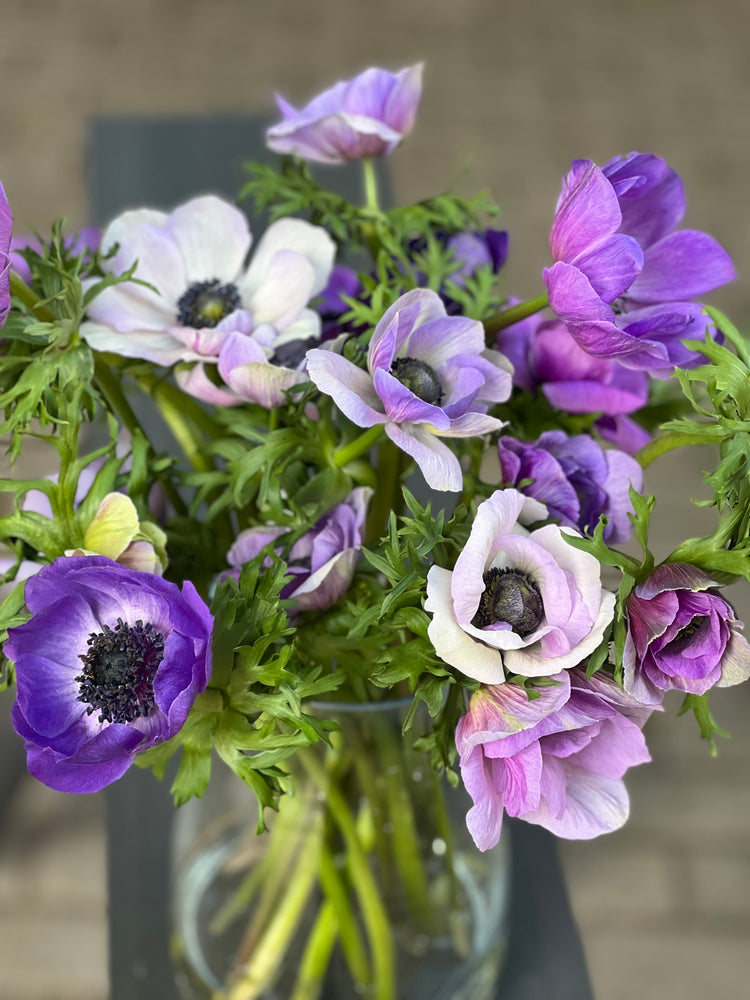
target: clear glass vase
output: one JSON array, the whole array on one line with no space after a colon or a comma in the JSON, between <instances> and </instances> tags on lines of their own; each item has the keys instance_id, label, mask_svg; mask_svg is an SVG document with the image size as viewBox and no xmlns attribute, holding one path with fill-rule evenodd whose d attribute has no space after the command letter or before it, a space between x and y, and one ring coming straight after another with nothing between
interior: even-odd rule
<instances>
[{"instance_id":1,"label":"clear glass vase","mask_svg":"<svg viewBox=\"0 0 750 1000\"><path fill-rule=\"evenodd\" d=\"M230 771L217 768L205 796L182 807L176 817L173 858L173 951L179 988L187 1000L357 1000L489 1000L493 997L507 942L508 852L504 844L483 854L476 849L464 825L469 796L436 777L424 755L412 750L400 729L410 701L317 706L317 711L342 727L332 735L333 748L320 744L300 751L284 765L294 779L294 794L283 797L279 812L268 817L269 830L258 836L255 797Z\"/></svg>"}]
</instances>

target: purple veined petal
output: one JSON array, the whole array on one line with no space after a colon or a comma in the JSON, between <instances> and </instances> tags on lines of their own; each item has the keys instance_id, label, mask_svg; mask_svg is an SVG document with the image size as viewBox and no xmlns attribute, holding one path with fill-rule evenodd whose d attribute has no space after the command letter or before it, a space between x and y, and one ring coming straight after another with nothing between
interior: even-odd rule
<instances>
[{"instance_id":1,"label":"purple veined petal","mask_svg":"<svg viewBox=\"0 0 750 1000\"><path fill-rule=\"evenodd\" d=\"M288 326L300 315L312 296L315 280L315 272L311 263L303 256L296 251L279 249L268 260L263 281L245 302L256 324L270 324L281 331Z\"/></svg>"},{"instance_id":2,"label":"purple veined petal","mask_svg":"<svg viewBox=\"0 0 750 1000\"><path fill-rule=\"evenodd\" d=\"M239 280L238 285L243 301L249 301L264 284L273 256L280 250L293 251L305 258L313 268L314 276L310 295L316 295L325 288L335 257L336 250L335 243L324 229L301 220L288 218L278 220L270 225L259 241L253 253L249 267L244 277Z\"/></svg>"},{"instance_id":3,"label":"purple veined petal","mask_svg":"<svg viewBox=\"0 0 750 1000\"><path fill-rule=\"evenodd\" d=\"M605 512L610 522L605 532L605 538L608 543L626 543L632 534L632 526L627 514L633 514L633 507L629 497L629 485L639 493L643 490L643 474L641 465L629 455L617 450L608 450L604 454L609 472L603 486L608 496L607 506Z\"/></svg>"},{"instance_id":4,"label":"purple veined petal","mask_svg":"<svg viewBox=\"0 0 750 1000\"><path fill-rule=\"evenodd\" d=\"M664 160L653 154L631 153L624 157L615 157L602 167L603 172L612 185L617 196L622 214L621 231L635 237L644 250L673 230L683 217L685 209L685 200L682 182L678 174L666 164Z\"/></svg>"},{"instance_id":5,"label":"purple veined petal","mask_svg":"<svg viewBox=\"0 0 750 1000\"><path fill-rule=\"evenodd\" d=\"M613 713L612 718L603 720L596 739L583 748L576 754L575 765L608 778L620 779L630 767L649 762L651 759L640 727L622 715Z\"/></svg>"},{"instance_id":6,"label":"purple veined petal","mask_svg":"<svg viewBox=\"0 0 750 1000\"><path fill-rule=\"evenodd\" d=\"M614 314L609 306L601 300L584 273L574 265L559 262L544 270L543 277L548 290L550 307L570 328L570 324L588 322L596 322L612 324L614 320Z\"/></svg>"},{"instance_id":7,"label":"purple veined petal","mask_svg":"<svg viewBox=\"0 0 750 1000\"><path fill-rule=\"evenodd\" d=\"M611 303L629 289L644 265L644 255L639 245L632 237L621 234L616 234L605 242L577 256L574 263L587 277L592 287L604 302Z\"/></svg>"},{"instance_id":8,"label":"purple veined petal","mask_svg":"<svg viewBox=\"0 0 750 1000\"><path fill-rule=\"evenodd\" d=\"M629 368L648 371L671 369L673 365L670 361L668 349L663 344L641 339L629 333L619 330L614 324L607 322L568 323L568 329L581 347L595 356L610 358Z\"/></svg>"},{"instance_id":9,"label":"purple veined petal","mask_svg":"<svg viewBox=\"0 0 750 1000\"><path fill-rule=\"evenodd\" d=\"M656 567L649 577L635 588L635 592L639 598L649 601L661 593L679 590L688 590L697 592L721 586L709 574L695 566L683 563L666 562Z\"/></svg>"},{"instance_id":10,"label":"purple veined petal","mask_svg":"<svg viewBox=\"0 0 750 1000\"><path fill-rule=\"evenodd\" d=\"M485 381L483 373L469 362L468 364L447 364L437 372L438 378L443 390L443 398L441 408L449 418L455 418L463 414L472 403L483 386Z\"/></svg>"},{"instance_id":11,"label":"purple veined petal","mask_svg":"<svg viewBox=\"0 0 750 1000\"><path fill-rule=\"evenodd\" d=\"M407 322L403 324L406 331L412 328L421 326L432 321L446 318L445 306L439 296L434 291L427 289L413 289L400 297L383 315L378 323L370 344L370 353L398 314L403 313ZM396 346L396 351L401 347L401 341Z\"/></svg>"},{"instance_id":12,"label":"purple veined petal","mask_svg":"<svg viewBox=\"0 0 750 1000\"><path fill-rule=\"evenodd\" d=\"M243 400L255 403L267 409L283 406L287 403L287 392L296 385L306 381L305 375L295 370L272 364L266 360L240 363L230 368L229 363L220 358L219 369L228 386Z\"/></svg>"},{"instance_id":13,"label":"purple veined petal","mask_svg":"<svg viewBox=\"0 0 750 1000\"><path fill-rule=\"evenodd\" d=\"M212 405L228 407L241 405L243 400L234 393L215 385L208 377L203 363L199 362L191 368L176 371L174 376L177 386L189 395Z\"/></svg>"},{"instance_id":14,"label":"purple veined petal","mask_svg":"<svg viewBox=\"0 0 750 1000\"><path fill-rule=\"evenodd\" d=\"M542 754L538 740L511 757L505 758L503 800L504 808L508 815L516 817L539 807L541 792Z\"/></svg>"},{"instance_id":15,"label":"purple veined petal","mask_svg":"<svg viewBox=\"0 0 750 1000\"><path fill-rule=\"evenodd\" d=\"M412 424L400 426L388 421L385 425L386 433L393 443L411 457L419 468L428 486L438 491L461 492L463 479L460 463L456 455L437 436L422 425Z\"/></svg>"},{"instance_id":16,"label":"purple veined petal","mask_svg":"<svg viewBox=\"0 0 750 1000\"><path fill-rule=\"evenodd\" d=\"M287 528L276 526L266 526L246 529L239 534L230 548L227 555L227 561L232 566L238 568L257 557L263 549L282 535L288 532Z\"/></svg>"},{"instance_id":17,"label":"purple veined petal","mask_svg":"<svg viewBox=\"0 0 750 1000\"><path fill-rule=\"evenodd\" d=\"M134 751L127 748L123 755L104 762L75 763L68 760L59 760L52 750L27 746L27 764L29 772L43 784L57 791L76 793L95 793L120 778L131 765ZM130 744L134 742L131 729L125 743Z\"/></svg>"},{"instance_id":18,"label":"purple veined petal","mask_svg":"<svg viewBox=\"0 0 750 1000\"><path fill-rule=\"evenodd\" d=\"M428 628L428 635L437 653L444 661L457 669L462 673L486 684L495 685L502 684L505 679L502 656L499 652L470 637L456 620L451 592L451 572L433 565L428 573L425 609L433 615Z\"/></svg>"},{"instance_id":19,"label":"purple veined petal","mask_svg":"<svg viewBox=\"0 0 750 1000\"><path fill-rule=\"evenodd\" d=\"M617 198L610 183L596 164L588 160L575 160L564 182L550 234L550 250L555 261L571 262L580 254L608 240L620 228L621 214Z\"/></svg>"},{"instance_id":20,"label":"purple veined petal","mask_svg":"<svg viewBox=\"0 0 750 1000\"><path fill-rule=\"evenodd\" d=\"M664 689L654 684L638 666L636 650L632 635L629 631L626 636L623 654L623 687L625 692L645 706L656 707L660 705L665 693Z\"/></svg>"},{"instance_id":21,"label":"purple veined petal","mask_svg":"<svg viewBox=\"0 0 750 1000\"><path fill-rule=\"evenodd\" d=\"M343 357L321 349L314 349L307 352L307 374L320 391L332 397L336 405L348 418L360 427L369 427L379 423L385 423L387 419L382 410L382 403L375 390L371 377L365 372Z\"/></svg>"},{"instance_id":22,"label":"purple veined petal","mask_svg":"<svg viewBox=\"0 0 750 1000\"><path fill-rule=\"evenodd\" d=\"M618 415L636 410L643 405L643 398L639 395L618 389L610 385L585 380L553 383L544 383L541 388L544 395L553 406L569 413L603 413L609 415Z\"/></svg>"},{"instance_id":23,"label":"purple veined petal","mask_svg":"<svg viewBox=\"0 0 750 1000\"><path fill-rule=\"evenodd\" d=\"M631 287L629 296L633 301L646 304L687 300L704 294L735 279L736 273L730 256L713 238L702 232L690 230L681 230L666 236L646 251L643 270Z\"/></svg>"},{"instance_id":24,"label":"purple veined petal","mask_svg":"<svg viewBox=\"0 0 750 1000\"><path fill-rule=\"evenodd\" d=\"M638 595L638 587L628 600L628 614L630 631L639 649L645 649L652 641L665 633L672 623L679 609L679 600L677 594L672 590L656 593L648 600L643 599Z\"/></svg>"},{"instance_id":25,"label":"purple veined petal","mask_svg":"<svg viewBox=\"0 0 750 1000\"><path fill-rule=\"evenodd\" d=\"M373 374L373 384L389 420L397 424L408 423L428 423L438 431L449 431L450 419L440 407L426 402L418 397L389 372L377 367Z\"/></svg>"},{"instance_id":26,"label":"purple veined petal","mask_svg":"<svg viewBox=\"0 0 750 1000\"><path fill-rule=\"evenodd\" d=\"M629 417L617 415L619 416L604 416L597 419L595 423L595 427L602 438L612 444L621 451L633 456L651 440L652 436L643 428Z\"/></svg>"},{"instance_id":27,"label":"purple veined petal","mask_svg":"<svg viewBox=\"0 0 750 1000\"><path fill-rule=\"evenodd\" d=\"M580 348L562 322L555 321L541 324L531 340L529 350L529 360L536 382L547 383L590 381L606 385L611 380L614 363L602 358L595 358Z\"/></svg>"},{"instance_id":28,"label":"purple veined petal","mask_svg":"<svg viewBox=\"0 0 750 1000\"><path fill-rule=\"evenodd\" d=\"M566 807L560 816L556 816L543 799L539 808L523 816L524 820L541 825L557 836L567 839L591 839L604 833L611 832L623 826L629 816L629 799L622 779L605 778L565 761L564 766L566 781Z\"/></svg>"},{"instance_id":29,"label":"purple veined petal","mask_svg":"<svg viewBox=\"0 0 750 1000\"><path fill-rule=\"evenodd\" d=\"M205 195L193 199L181 205L172 212L165 226L179 250L184 262L186 289L191 283L217 279L222 284L236 282L251 244L251 236L246 216L234 205L214 195Z\"/></svg>"},{"instance_id":30,"label":"purple veined petal","mask_svg":"<svg viewBox=\"0 0 750 1000\"><path fill-rule=\"evenodd\" d=\"M405 68L397 74L395 83L386 100L384 111L384 117L388 124L405 137L412 129L415 121L422 90L422 79L424 64L419 63L413 66Z\"/></svg>"},{"instance_id":31,"label":"purple veined petal","mask_svg":"<svg viewBox=\"0 0 750 1000\"><path fill-rule=\"evenodd\" d=\"M442 437L456 438L461 437L474 437L496 432L501 430L506 426L506 422L483 413L469 412L451 420L448 430L440 430L436 432Z\"/></svg>"},{"instance_id":32,"label":"purple veined petal","mask_svg":"<svg viewBox=\"0 0 750 1000\"><path fill-rule=\"evenodd\" d=\"M393 315L388 325L381 320L378 324L369 345L368 352L368 369L372 374L379 369L389 371L392 365L396 351L398 330L400 325L401 313Z\"/></svg>"},{"instance_id":33,"label":"purple veined petal","mask_svg":"<svg viewBox=\"0 0 750 1000\"><path fill-rule=\"evenodd\" d=\"M296 589L291 592L290 597L297 601L298 610L317 610L331 607L343 596L351 583L356 565L360 555L356 549L349 549L339 553L323 566L313 573Z\"/></svg>"},{"instance_id":34,"label":"purple veined petal","mask_svg":"<svg viewBox=\"0 0 750 1000\"><path fill-rule=\"evenodd\" d=\"M498 842L501 834L503 814L504 761L486 759L480 747L476 747L460 762L462 781L474 804L468 811L466 819L467 827L478 849L484 851L494 847Z\"/></svg>"},{"instance_id":35,"label":"purple veined petal","mask_svg":"<svg viewBox=\"0 0 750 1000\"><path fill-rule=\"evenodd\" d=\"M102 250L105 255L117 243L120 249L105 263L108 273L121 274L137 263L135 277L146 280L158 289L158 295L141 286L134 286L134 293L150 302L161 297L172 303L176 303L187 287L188 283L183 260L178 248L167 227L169 217L166 213L145 209L124 212L108 226L102 237ZM95 319L99 318L92 310L97 298L89 309L89 314ZM106 289L102 295L111 290Z\"/></svg>"},{"instance_id":36,"label":"purple veined petal","mask_svg":"<svg viewBox=\"0 0 750 1000\"><path fill-rule=\"evenodd\" d=\"M479 355L484 350L485 342L484 328L480 322L466 317L449 317L445 316L426 321L413 330L407 340L398 350L399 356L407 356L423 360L435 368L439 368L456 355L467 354Z\"/></svg>"},{"instance_id":37,"label":"purple veined petal","mask_svg":"<svg viewBox=\"0 0 750 1000\"><path fill-rule=\"evenodd\" d=\"M462 717L460 731L456 731L456 748L462 756L473 746L493 740L499 741L510 735L534 730L541 720L557 712L570 698L570 679L566 671L551 678L557 683L537 689L538 697L531 701L526 691L518 685L509 683L491 686L484 686L473 694L466 715Z\"/></svg>"}]
</instances>

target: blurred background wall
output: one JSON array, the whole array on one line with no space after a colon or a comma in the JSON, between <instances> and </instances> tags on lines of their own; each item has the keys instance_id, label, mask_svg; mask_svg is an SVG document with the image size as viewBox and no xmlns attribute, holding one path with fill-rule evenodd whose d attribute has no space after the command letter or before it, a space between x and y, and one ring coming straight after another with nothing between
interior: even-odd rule
<instances>
[{"instance_id":1,"label":"blurred background wall","mask_svg":"<svg viewBox=\"0 0 750 1000\"><path fill-rule=\"evenodd\" d=\"M567 0L376 0L273 0L3 0L0 36L0 173L20 228L47 230L53 217L66 216L72 229L87 222L85 125L92 115L243 112L273 114L273 90L300 104L329 84L374 64L394 69L425 60L425 90L416 129L390 162L397 200L405 202L451 187L466 193L488 186L503 208L501 222L512 234L506 289L522 296L537 294L547 255L546 239L562 176L575 156L603 161L633 149L660 153L682 174L688 197L687 226L710 231L735 258L739 280L712 300L750 329L750 208L746 197L750 143L749 4L744 0ZM641 998L743 997L750 979L750 786L750 695L733 689L716 697L716 714L735 736L712 761L688 718L674 719L675 701L648 731L655 763L632 775L633 818L624 831L592 844L569 845L563 853L599 1000ZM80 807L46 790L25 786L0 834L0 962L13 1000L100 999L106 994L100 820L95 802ZM700 466L710 466L710 453L670 457L646 484L660 493L656 551L663 556L683 537L704 531L688 499L701 493ZM85 964L76 965L71 898L88 940ZM84 851L88 874L81 880L75 866ZM740 593L736 597L743 615L750 614L750 601Z\"/></svg>"}]
</instances>

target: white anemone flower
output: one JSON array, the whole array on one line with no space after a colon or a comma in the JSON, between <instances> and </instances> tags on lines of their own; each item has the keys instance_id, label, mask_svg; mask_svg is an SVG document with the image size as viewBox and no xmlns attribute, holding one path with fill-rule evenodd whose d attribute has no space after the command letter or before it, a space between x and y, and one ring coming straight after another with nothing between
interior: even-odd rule
<instances>
[{"instance_id":1,"label":"white anemone flower","mask_svg":"<svg viewBox=\"0 0 750 1000\"><path fill-rule=\"evenodd\" d=\"M253 397L254 388L267 405L279 405L271 400L300 377L297 372L268 363L279 347L294 341L309 341L320 337L321 320L307 304L326 287L335 256L335 245L324 229L297 219L282 219L272 224L262 236L247 266L245 262L253 239L246 218L235 206L213 195L199 196L168 213L146 209L124 212L109 225L102 238L102 255L116 247L115 253L102 263L107 273L122 274L136 263L135 277L153 288L132 280L104 289L91 304L80 334L93 349L166 366L193 361L199 363L178 377L183 388L214 403L229 403ZM205 373L204 363L221 365L220 356L231 344L233 357L241 351L246 372L238 371L226 390L217 387ZM266 377L257 378L258 366L266 367ZM260 383L273 382L273 392Z\"/></svg>"}]
</instances>

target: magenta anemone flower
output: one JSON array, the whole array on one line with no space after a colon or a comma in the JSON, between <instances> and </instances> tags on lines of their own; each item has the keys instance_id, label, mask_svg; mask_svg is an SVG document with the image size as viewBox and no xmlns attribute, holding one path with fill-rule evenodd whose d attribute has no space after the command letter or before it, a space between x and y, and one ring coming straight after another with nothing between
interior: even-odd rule
<instances>
[{"instance_id":1,"label":"magenta anemone flower","mask_svg":"<svg viewBox=\"0 0 750 1000\"><path fill-rule=\"evenodd\" d=\"M643 484L642 466L630 456L614 449L604 451L592 437L586 434L568 436L562 431L546 431L534 442L524 442L502 435L498 442L501 479L503 486L518 488L522 493L544 503L549 515L563 526L576 528L583 533L592 533L602 515L606 516L609 522L604 531L604 540L611 543L626 543L633 532L628 515L633 509L629 497L630 485L640 492Z\"/></svg>"},{"instance_id":2,"label":"magenta anemone flower","mask_svg":"<svg viewBox=\"0 0 750 1000\"><path fill-rule=\"evenodd\" d=\"M298 110L277 94L276 99L283 120L266 131L266 143L270 149L281 154L293 154L308 160L336 164L391 153L413 128L422 88L422 63L393 74L379 68L370 68L350 81L338 83Z\"/></svg>"},{"instance_id":3,"label":"magenta anemone flower","mask_svg":"<svg viewBox=\"0 0 750 1000\"><path fill-rule=\"evenodd\" d=\"M11 307L10 290L10 269L11 265L10 252L13 220L11 210L2 184L0 184L0 327L4 324Z\"/></svg>"},{"instance_id":4,"label":"magenta anemone flower","mask_svg":"<svg viewBox=\"0 0 750 1000\"><path fill-rule=\"evenodd\" d=\"M613 680L600 672L587 681L583 671L575 670L554 675L554 685L537 689L538 697L532 701L522 687L512 684L479 688L472 696L468 712L457 724L456 739L463 782L474 803L467 815L467 826L480 851L493 847L500 838L504 813L542 826L558 836L570 839L589 839L623 826L629 814L629 799L622 779L628 768L651 760L641 730L650 712L619 689Z\"/></svg>"},{"instance_id":5,"label":"magenta anemone flower","mask_svg":"<svg viewBox=\"0 0 750 1000\"><path fill-rule=\"evenodd\" d=\"M105 252L117 244L118 251L103 263L108 272L120 274L137 262L136 277L156 287L156 292L133 281L108 287L91 304L80 333L94 349L168 365L196 360L199 364L178 377L184 388L211 403L235 403L246 399L274 406L284 401L283 391L303 378L298 371L273 364L273 353L286 342L320 338L320 316L306 305L325 288L335 255L335 245L324 229L296 219L282 219L272 224L263 235L248 265L244 264L252 241L246 218L234 205L210 195L192 199L169 214L148 210L128 211L110 223L101 242ZM227 387L216 387L205 372L204 364L216 365Z\"/></svg>"},{"instance_id":6,"label":"magenta anemone flower","mask_svg":"<svg viewBox=\"0 0 750 1000\"><path fill-rule=\"evenodd\" d=\"M506 672L531 677L548 676L576 666L599 645L614 613L615 595L601 588L599 560L567 543L563 533L577 533L551 524L529 532L523 525L547 518L544 506L513 489L497 491L479 506L468 541L451 571L434 565L428 573L425 609L433 615L427 632L438 656L465 675L486 684L503 684Z\"/></svg>"},{"instance_id":7,"label":"magenta anemone flower","mask_svg":"<svg viewBox=\"0 0 750 1000\"><path fill-rule=\"evenodd\" d=\"M698 567L680 563L665 563L655 569L649 578L635 588L627 602L628 631L623 656L624 687L642 702L658 704L669 689L700 695L715 686L728 688L750 678L750 646L741 633L744 624L736 618L734 607L720 594L720 586Z\"/></svg>"},{"instance_id":8,"label":"magenta anemone flower","mask_svg":"<svg viewBox=\"0 0 750 1000\"><path fill-rule=\"evenodd\" d=\"M469 318L448 316L440 297L431 290L417 289L404 294L384 313L370 341L366 372L333 351L314 349L307 353L307 374L321 391L331 396L341 411L359 427L372 427L380 423L392 441L415 460L431 489L460 491L463 477L458 459L441 437L475 437L503 428L500 420L487 414L488 407L509 398L511 387L510 364L498 353L485 348L483 324Z\"/></svg>"},{"instance_id":9,"label":"magenta anemone flower","mask_svg":"<svg viewBox=\"0 0 750 1000\"><path fill-rule=\"evenodd\" d=\"M348 589L361 554L364 526L369 502L373 491L365 486L353 490L344 502L327 512L314 527L301 536L290 549L288 556L288 571L292 578L281 591L281 598L295 600L298 610L322 610L335 604ZM266 526L247 529L238 535L227 556L233 576L238 577L242 565L256 558L263 549L287 532L283 527Z\"/></svg>"},{"instance_id":10,"label":"magenta anemone flower","mask_svg":"<svg viewBox=\"0 0 750 1000\"><path fill-rule=\"evenodd\" d=\"M17 699L13 708L13 727L25 739L29 771L41 782L59 791L94 792L116 780L130 767L136 754L172 737L181 728L197 695L206 689L211 667L212 615L189 581L181 589L157 576L130 570L104 557L60 557L26 582L26 604L32 616L27 623L11 629L3 652L16 666Z\"/></svg>"},{"instance_id":11,"label":"magenta anemone flower","mask_svg":"<svg viewBox=\"0 0 750 1000\"><path fill-rule=\"evenodd\" d=\"M674 367L695 364L700 357L681 343L684 338L702 339L711 326L701 304L691 301L735 278L734 266L725 250L707 234L691 230L673 230L684 214L685 202L681 179L662 159L652 154L634 154L614 159L601 168L589 160L575 160L565 180L549 238L554 264L543 272L551 306L583 350L596 357L619 360L625 366L664 375Z\"/></svg>"}]
</instances>

